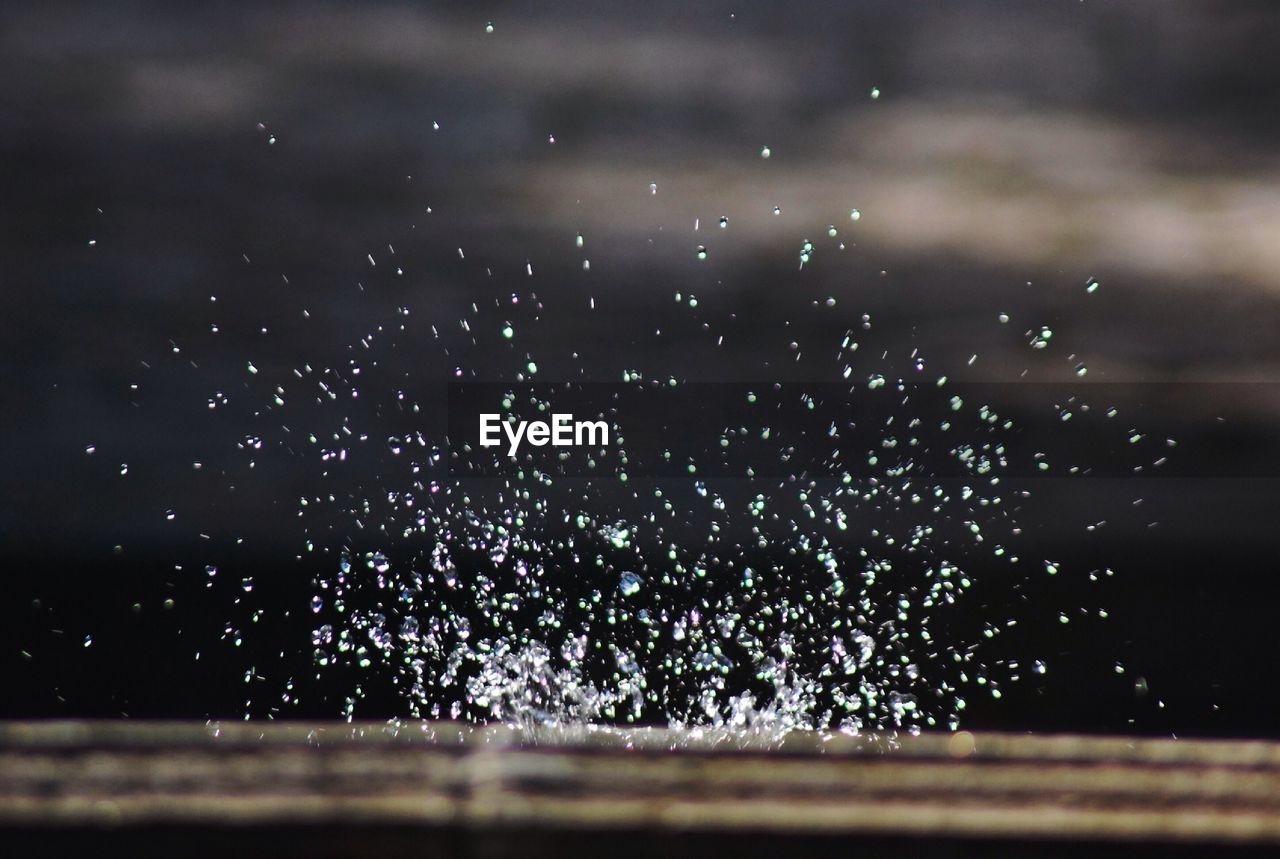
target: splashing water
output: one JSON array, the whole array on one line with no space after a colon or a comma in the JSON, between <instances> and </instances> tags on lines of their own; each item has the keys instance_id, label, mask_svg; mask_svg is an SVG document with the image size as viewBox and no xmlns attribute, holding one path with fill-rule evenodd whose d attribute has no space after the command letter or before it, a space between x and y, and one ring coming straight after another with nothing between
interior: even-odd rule
<instances>
[{"instance_id":1,"label":"splashing water","mask_svg":"<svg viewBox=\"0 0 1280 859\"><path fill-rule=\"evenodd\" d=\"M296 516L305 552L333 559L298 605L315 623L309 644L318 676L346 685L344 713L350 719L373 687L391 687L409 717L509 721L529 727L603 721L784 730L957 728L972 695L997 696L1021 675L1017 661L983 655L992 640L1017 623L1006 605L972 604L977 581L1014 593L1032 574L1069 575L1055 560L1021 559L1018 546L1032 495L1003 481L1017 455L1018 425L989 404L950 394L944 374L925 375L926 349L918 344L877 353L859 346L872 327L870 314L842 310L857 294L821 301L822 312L849 315L842 337L814 343L780 320L777 333L795 361L809 348L831 356L825 378L888 408L859 467L767 476L763 461L728 479L702 478L694 461L683 478L644 476L628 458L625 424L611 426L620 443L602 456L592 477L565 477L548 468L516 467L503 477L474 480L448 470L458 439L447 439L434 417L439 399L403 386L404 350L438 345L436 381L474 376L464 356L481 339L506 362L497 379L565 378L565 368L536 334L544 306L524 285L507 300L475 304L447 329L442 314L412 314L406 305L354 343L347 364L240 359L250 393L274 427L238 434L238 449L248 456L290 456L304 462L313 478L298 497ZM685 380L638 366L636 356L621 348L575 381L624 378L626 385L677 387ZM683 314L699 313L703 331L725 330L742 307L723 294L711 311L681 292L657 331L683 325ZM746 402L762 406L753 426L725 426L722 448L783 433L752 392ZM808 269L830 253L800 234L780 253ZM940 446L963 473L960 479L933 475L917 453ZM1023 348L1052 353L1060 338L1046 323L1025 331ZM947 403L945 418L921 417L919 381ZM724 256L697 243L694 256L700 272ZM810 228L834 240L839 233L829 214ZM1021 453L1041 472L1055 467L1048 456L1027 454ZM562 244L583 249L582 232ZM526 261L519 276L528 283L534 267ZM208 406L226 404L220 391Z\"/></svg>"}]
</instances>

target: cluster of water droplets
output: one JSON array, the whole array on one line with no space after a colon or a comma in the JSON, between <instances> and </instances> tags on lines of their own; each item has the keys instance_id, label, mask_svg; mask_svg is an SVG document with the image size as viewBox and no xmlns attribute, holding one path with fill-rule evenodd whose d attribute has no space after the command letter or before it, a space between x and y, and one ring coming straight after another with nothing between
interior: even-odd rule
<instances>
[{"instance_id":1,"label":"cluster of water droplets","mask_svg":"<svg viewBox=\"0 0 1280 859\"><path fill-rule=\"evenodd\" d=\"M796 473L718 481L693 472L684 479L648 479L627 472L626 426L612 426L617 443L603 452L598 476L571 479L534 466L480 480L449 472L450 446L423 393L396 382L397 349L424 339L442 343L437 383L475 375L445 344L487 337L508 351L507 381L539 379L538 358L521 345L521 304L539 306L533 289L520 289L505 303L472 305L462 320L444 321L399 305L384 323L353 340L353 358L344 366L316 366L302 356L286 371L244 363L250 390L283 431L255 430L236 441L244 456L292 456L307 462L315 480L296 501L304 559L327 568L304 599L315 622L308 647L316 674L345 686L343 715L396 715L549 725L597 722L724 726L775 731L956 728L973 695L1000 697L1002 688L1045 665L985 656L988 643L1019 623L1007 607L964 606L977 580L984 577L1016 592L1031 575L1059 574L1056 562L1021 556L1019 519L1029 493L1004 487L1015 423L990 405L947 394L944 374L925 375L925 352L918 345L891 356L859 354L859 337L871 328L871 315L852 311L844 335L833 342L804 344L831 353L830 380L898 404L860 468L818 476ZM910 452L942 436L965 478L940 480L918 466ZM921 382L946 396L952 417L940 422L916 415L912 390ZM676 377L651 380L631 355L622 354L604 372L628 385L680 385ZM403 708L396 714L364 712L360 705L375 687L393 688ZM745 435L769 438L769 416L755 426L725 427L723 445ZM1040 351L1055 341L1048 324L1027 330L1029 348ZM798 259L803 269L820 251L802 238ZM586 242L580 232L566 240L582 256ZM696 244L693 265L707 259L707 246ZM698 307L681 295L672 313ZM210 410L226 401L216 390L208 395ZM297 701L291 682L282 699ZM851 229L864 216L852 208Z\"/></svg>"}]
</instances>

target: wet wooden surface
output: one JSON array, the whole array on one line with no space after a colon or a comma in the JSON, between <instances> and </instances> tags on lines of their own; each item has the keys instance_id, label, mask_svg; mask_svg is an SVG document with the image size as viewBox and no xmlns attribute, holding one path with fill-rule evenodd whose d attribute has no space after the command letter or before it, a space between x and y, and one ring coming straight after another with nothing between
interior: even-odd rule
<instances>
[{"instance_id":1,"label":"wet wooden surface","mask_svg":"<svg viewBox=\"0 0 1280 859\"><path fill-rule=\"evenodd\" d=\"M202 843L261 844L269 832L295 846L324 832L364 833L339 854L360 855L357 845L383 845L392 834L416 846L452 844L445 852L473 852L479 838L499 854L538 853L533 846L621 840L632 847L678 836L706 839L790 839L908 839L910 843L1100 845L1274 845L1280 842L1280 743L956 733L896 738L661 730L521 730L450 724L156 723L122 722L0 723L0 830L27 842L56 846L70 833L130 833L144 840L200 832Z\"/></svg>"}]
</instances>

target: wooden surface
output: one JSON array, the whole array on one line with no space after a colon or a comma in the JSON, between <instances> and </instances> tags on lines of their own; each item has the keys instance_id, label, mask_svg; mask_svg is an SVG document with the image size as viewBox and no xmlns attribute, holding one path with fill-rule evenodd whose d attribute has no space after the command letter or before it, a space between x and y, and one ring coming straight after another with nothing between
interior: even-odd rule
<instances>
[{"instance_id":1,"label":"wooden surface","mask_svg":"<svg viewBox=\"0 0 1280 859\"><path fill-rule=\"evenodd\" d=\"M841 837L1137 844L1280 844L1280 743L1147 740L1108 737L940 734L904 738L749 734L716 731L628 730L522 731L443 724L150 723L124 722L0 723L0 830L25 833L146 830L255 831L354 827L364 832L447 832L466 843L467 833L532 832L528 846L557 833L619 833Z\"/></svg>"}]
</instances>

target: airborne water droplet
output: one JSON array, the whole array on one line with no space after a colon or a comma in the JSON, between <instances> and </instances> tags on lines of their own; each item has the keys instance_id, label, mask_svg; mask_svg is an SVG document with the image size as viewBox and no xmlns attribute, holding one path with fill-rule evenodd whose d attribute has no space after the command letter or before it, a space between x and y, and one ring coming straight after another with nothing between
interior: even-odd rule
<instances>
[{"instance_id":1,"label":"airborne water droplet","mask_svg":"<svg viewBox=\"0 0 1280 859\"><path fill-rule=\"evenodd\" d=\"M643 578L634 572L626 572L621 575L619 582L619 591L625 596L632 596L636 594L641 590L643 583Z\"/></svg>"}]
</instances>

